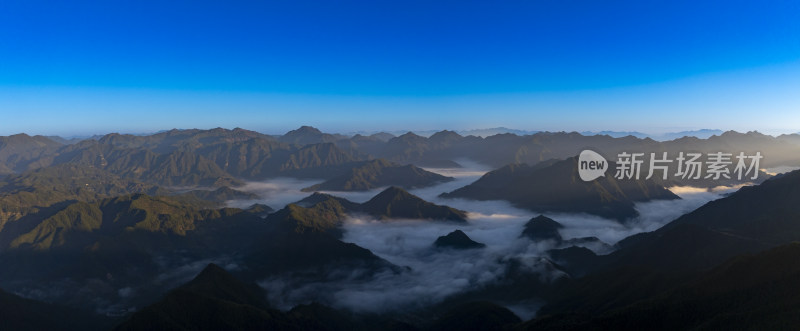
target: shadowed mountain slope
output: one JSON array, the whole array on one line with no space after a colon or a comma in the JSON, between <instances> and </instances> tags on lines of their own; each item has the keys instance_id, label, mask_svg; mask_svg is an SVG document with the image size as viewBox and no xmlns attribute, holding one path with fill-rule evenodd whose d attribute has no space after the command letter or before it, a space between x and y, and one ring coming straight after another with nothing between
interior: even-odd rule
<instances>
[{"instance_id":1,"label":"shadowed mountain slope","mask_svg":"<svg viewBox=\"0 0 800 331\"><path fill-rule=\"evenodd\" d=\"M303 189L303 191L364 191L379 187L390 186L398 186L406 189L430 186L436 184L453 180L453 178L440 175L424 170L413 165L408 165L402 166L379 158L378 160L366 161L359 166L354 167L345 175L331 179L322 183Z\"/></svg>"},{"instance_id":2,"label":"shadowed mountain slope","mask_svg":"<svg viewBox=\"0 0 800 331\"><path fill-rule=\"evenodd\" d=\"M520 164L514 164L489 172L475 182L452 192L440 195L446 198L464 198L476 200L506 200L518 207L540 212L548 211L555 212L583 212L621 221L637 216L638 212L634 209L634 203L659 199L680 199L655 180L618 180L612 177L614 167L610 166L605 176L590 182L584 182L578 177L577 158L570 158L566 160L545 162L535 166Z\"/></svg>"},{"instance_id":3,"label":"shadowed mountain slope","mask_svg":"<svg viewBox=\"0 0 800 331\"><path fill-rule=\"evenodd\" d=\"M482 248L487 246L482 243L477 242L468 237L462 230L456 230L444 236L438 237L434 243L434 247L445 248L463 249Z\"/></svg>"}]
</instances>

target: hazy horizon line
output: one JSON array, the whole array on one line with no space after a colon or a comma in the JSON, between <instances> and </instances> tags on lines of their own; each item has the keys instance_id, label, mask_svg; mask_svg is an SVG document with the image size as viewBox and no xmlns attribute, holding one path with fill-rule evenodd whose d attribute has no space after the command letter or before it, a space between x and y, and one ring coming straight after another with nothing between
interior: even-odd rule
<instances>
[{"instance_id":1,"label":"hazy horizon line","mask_svg":"<svg viewBox=\"0 0 800 331\"><path fill-rule=\"evenodd\" d=\"M68 140L77 139L89 139L114 134L141 136L148 136L175 130L183 131L192 130L199 130L204 131L218 129L231 130L240 129L254 132L270 136L281 136L303 127L311 127L325 134L340 135L351 137L361 134L365 136L382 133L386 133L398 136L409 132L424 137L429 137L435 133L445 131L452 131L464 136L470 135L484 137L508 133L520 136L531 135L538 133L577 133L585 136L606 135L616 138L630 136L638 138L650 138L656 140L669 138L670 139L681 138L676 136L681 135L707 138L714 135L719 135L726 132L747 133L753 132L775 137L783 135L800 134L800 130L768 130L750 129L746 130L730 129L712 129L706 128L656 132L646 132L634 130L532 130L511 128L503 126L480 128L454 129L449 128L435 129L399 129L369 130L327 131L311 125L302 125L293 129L289 129L282 132L275 130L251 129L239 127L231 128L220 127L202 128L173 128L150 131L128 132L112 130L101 132L81 134L77 133L70 134L17 132L0 136L5 137L22 134L33 136L56 137Z\"/></svg>"}]
</instances>

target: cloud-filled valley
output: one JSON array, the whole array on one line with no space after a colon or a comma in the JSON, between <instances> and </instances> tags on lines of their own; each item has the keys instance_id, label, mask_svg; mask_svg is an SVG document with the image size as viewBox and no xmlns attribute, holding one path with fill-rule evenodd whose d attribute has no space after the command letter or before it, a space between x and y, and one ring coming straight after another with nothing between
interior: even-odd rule
<instances>
[{"instance_id":1,"label":"cloud-filled valley","mask_svg":"<svg viewBox=\"0 0 800 331\"><path fill-rule=\"evenodd\" d=\"M272 303L284 309L303 303L318 301L340 308L361 312L378 312L413 309L438 303L450 296L490 285L501 279L507 271L510 258L522 262L532 274L541 273L548 277L558 277L560 272L547 269L540 258L546 258L548 249L556 248L556 243L549 241L536 242L520 236L527 221L540 213L513 207L510 203L503 201L480 201L440 198L439 194L470 184L488 171L489 167L467 160L457 160L464 168L441 169L427 168L427 170L455 178L453 181L426 188L408 190L409 192L434 203L447 205L468 212L468 224L414 220L395 220L388 222L357 215L345 221L343 241L358 244L391 263L409 268L407 272L398 273L386 272L367 278L361 277L357 270L339 270L343 277L334 282L300 282L280 276L262 280L259 284L266 289ZM577 213L543 213L565 226L560 232L564 239L596 237L608 245L581 244L599 254L609 254L609 246L630 235L654 230L709 201L719 198L726 192L677 187L672 190L682 199L636 203L640 215L624 224L597 216ZM299 200L308 194L299 190L314 181L278 179L257 183L248 183L244 189L262 195L261 202L279 210L287 203ZM460 250L436 248L433 244L436 238L460 229L473 240L487 245L485 249ZM381 188L362 192L324 192L356 202L365 202L379 192ZM510 303L518 313L531 315L542 302L534 300L521 306ZM244 206L255 201L231 201L232 206Z\"/></svg>"}]
</instances>

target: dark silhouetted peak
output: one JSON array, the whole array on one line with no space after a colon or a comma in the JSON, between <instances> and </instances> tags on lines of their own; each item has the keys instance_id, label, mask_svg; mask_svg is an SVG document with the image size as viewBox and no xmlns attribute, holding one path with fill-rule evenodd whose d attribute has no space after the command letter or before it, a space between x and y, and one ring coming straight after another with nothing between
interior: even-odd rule
<instances>
[{"instance_id":1,"label":"dark silhouetted peak","mask_svg":"<svg viewBox=\"0 0 800 331\"><path fill-rule=\"evenodd\" d=\"M448 248L463 249L482 248L486 246L485 244L476 242L467 236L462 230L456 230L446 235L438 237L434 244L437 247Z\"/></svg>"},{"instance_id":2,"label":"dark silhouetted peak","mask_svg":"<svg viewBox=\"0 0 800 331\"><path fill-rule=\"evenodd\" d=\"M350 201L344 198L334 196L326 193L315 192L310 195L294 203L295 204L302 207L309 208L320 203L327 201L335 201L342 205L346 210L353 210L357 208L358 204Z\"/></svg>"},{"instance_id":3,"label":"dark silhouetted peak","mask_svg":"<svg viewBox=\"0 0 800 331\"><path fill-rule=\"evenodd\" d=\"M330 143L342 140L349 137L337 134L330 134L324 133L317 129L309 126L304 126L294 130L290 131L278 138L279 141L298 145L304 145L326 143Z\"/></svg>"},{"instance_id":4,"label":"dark silhouetted peak","mask_svg":"<svg viewBox=\"0 0 800 331\"><path fill-rule=\"evenodd\" d=\"M406 133L397 137L398 138L403 140L414 139L425 139L425 138L414 133L409 131L409 132Z\"/></svg>"},{"instance_id":5,"label":"dark silhouetted peak","mask_svg":"<svg viewBox=\"0 0 800 331\"><path fill-rule=\"evenodd\" d=\"M800 233L800 225L797 221L797 215L800 215L800 206L795 202L800 201L800 170L796 170L765 181L761 185L743 187L726 198L714 200L689 213L684 215L658 231L663 232L676 225L688 223L701 226L738 237L751 239L756 241L768 243L785 243L796 241Z\"/></svg>"},{"instance_id":6,"label":"dark silhouetted peak","mask_svg":"<svg viewBox=\"0 0 800 331\"><path fill-rule=\"evenodd\" d=\"M410 219L421 219L446 220L462 222L466 222L466 213L456 209L445 206L436 205L426 201L398 187L393 186L386 189L368 201L361 205L361 210L375 216L385 219L401 218Z\"/></svg>"},{"instance_id":7,"label":"dark silhouetted peak","mask_svg":"<svg viewBox=\"0 0 800 331\"><path fill-rule=\"evenodd\" d=\"M301 126L300 128L287 132L286 135L299 135L312 134L319 135L323 133L318 129L310 126L309 126Z\"/></svg>"},{"instance_id":8,"label":"dark silhouetted peak","mask_svg":"<svg viewBox=\"0 0 800 331\"><path fill-rule=\"evenodd\" d=\"M236 278L221 267L211 262L192 280L180 287L180 289L190 291L208 296L213 298L237 303L251 305L257 307L267 307L264 291L258 285L245 283Z\"/></svg>"},{"instance_id":9,"label":"dark silhouetted peak","mask_svg":"<svg viewBox=\"0 0 800 331\"><path fill-rule=\"evenodd\" d=\"M636 293L642 291L651 291L658 286L669 288L647 298L631 300L624 307L606 310L601 314L596 314L582 321L576 314L563 318L549 318L542 326L534 322L523 325L527 330L552 329L555 324L561 329L615 329L638 330L652 328L653 321L659 321L661 328L673 330L707 329L722 330L764 330L792 328L797 325L798 285L800 281L800 265L796 262L800 257L800 245L796 242L757 253L740 255L696 276L689 282L677 283L664 276L665 280L653 281L659 277L635 275L626 275L632 280L620 282L619 277L626 277L625 271L611 273L597 280L596 286L583 286L590 295L582 294L581 302L592 300L586 298L599 297L597 305L608 306L610 302L620 302L626 293ZM691 307L691 314L686 313L687 307ZM598 297L596 291L606 294Z\"/></svg>"},{"instance_id":10,"label":"dark silhouetted peak","mask_svg":"<svg viewBox=\"0 0 800 331\"><path fill-rule=\"evenodd\" d=\"M536 216L527 222L521 235L529 238L534 241L553 240L559 243L563 240L558 230L563 228L563 225L554 220L543 215Z\"/></svg>"},{"instance_id":11,"label":"dark silhouetted peak","mask_svg":"<svg viewBox=\"0 0 800 331\"><path fill-rule=\"evenodd\" d=\"M183 286L187 288L201 287L218 282L222 282L222 283L234 281L234 277L231 275L221 267L213 263L209 263L195 278L188 283Z\"/></svg>"},{"instance_id":12,"label":"dark silhouetted peak","mask_svg":"<svg viewBox=\"0 0 800 331\"><path fill-rule=\"evenodd\" d=\"M399 187L395 186L391 186L378 194L368 201L367 204L388 204L394 201L412 200L416 200L423 201L422 199L411 194L405 190Z\"/></svg>"},{"instance_id":13,"label":"dark silhouetted peak","mask_svg":"<svg viewBox=\"0 0 800 331\"><path fill-rule=\"evenodd\" d=\"M266 294L258 285L240 281L218 266L210 264L190 282L170 292L161 300L136 312L114 330L281 330L293 330L301 328L293 326L293 322L279 311L269 308L266 302Z\"/></svg>"},{"instance_id":14,"label":"dark silhouetted peak","mask_svg":"<svg viewBox=\"0 0 800 331\"><path fill-rule=\"evenodd\" d=\"M453 131L444 130L435 133L429 137L429 141L436 143L450 143L458 140L464 137Z\"/></svg>"}]
</instances>

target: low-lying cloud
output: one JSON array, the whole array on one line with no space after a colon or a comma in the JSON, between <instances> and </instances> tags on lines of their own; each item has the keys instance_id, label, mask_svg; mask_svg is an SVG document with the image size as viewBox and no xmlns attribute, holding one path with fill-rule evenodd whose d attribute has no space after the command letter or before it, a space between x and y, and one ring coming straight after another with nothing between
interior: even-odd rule
<instances>
[{"instance_id":1,"label":"low-lying cloud","mask_svg":"<svg viewBox=\"0 0 800 331\"><path fill-rule=\"evenodd\" d=\"M367 218L351 218L345 222L343 242L351 242L368 249L382 258L396 265L410 267L410 271L401 273L384 272L367 279L356 277L344 277L342 281L322 283L314 282L299 284L291 279L273 278L259 283L271 293L270 302L286 310L299 303L318 301L340 308L363 312L376 312L418 308L437 303L452 295L492 284L502 278L507 269L509 259L518 259L532 272L539 272L548 277L556 276L540 262L547 251L556 247L553 241L534 242L520 236L526 222L539 213L517 208L504 201L476 201L461 199L441 199L438 195L472 183L487 171L487 167L463 160L458 160L465 168L427 170L454 177L454 181L426 188L408 190L424 199L468 211L469 224L412 220L383 222ZM678 217L730 191L677 187L670 189L683 199L677 200L661 200L635 204L640 216L623 224L596 216L579 213L542 213L564 225L561 234L564 239L596 237L606 244L582 244L600 254L609 254L612 245L630 235L655 230ZM471 239L488 245L483 249L462 250L438 249L432 246L437 237L447 234L457 229L463 230ZM289 202L299 200L308 193L299 192L300 182L284 181L280 182L261 183L273 193L288 192L293 195L276 200L265 196L264 203L279 208ZM382 190L379 188L365 192L326 192L358 202L364 202ZM541 306L542 302L533 297L528 303L511 303L516 312L529 315Z\"/></svg>"},{"instance_id":2,"label":"low-lying cloud","mask_svg":"<svg viewBox=\"0 0 800 331\"><path fill-rule=\"evenodd\" d=\"M260 203L265 204L277 210L283 208L288 204L299 200L309 195L309 192L302 192L301 189L308 187L321 182L323 180L309 179L283 178L274 178L269 180L248 182L243 186L236 189L256 194L261 199L243 200L233 200L226 202L229 207L244 208L248 207L255 203Z\"/></svg>"}]
</instances>

